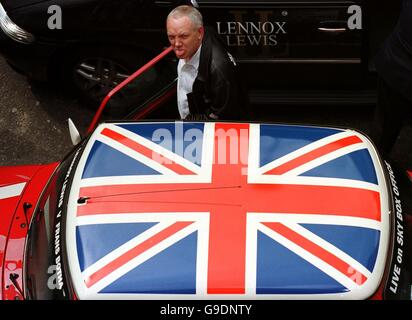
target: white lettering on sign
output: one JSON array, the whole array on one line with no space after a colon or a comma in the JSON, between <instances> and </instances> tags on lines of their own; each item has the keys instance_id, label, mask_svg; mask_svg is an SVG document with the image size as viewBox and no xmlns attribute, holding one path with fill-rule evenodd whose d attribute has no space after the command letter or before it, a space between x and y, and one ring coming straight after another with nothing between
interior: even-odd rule
<instances>
[{"instance_id":1,"label":"white lettering on sign","mask_svg":"<svg viewBox=\"0 0 412 320\"><path fill-rule=\"evenodd\" d=\"M231 47L235 46L239 47L254 46L274 46L278 45L278 40L277 36L287 34L286 26L287 22L285 21L275 21L270 19L270 16L274 13L271 11L255 11L258 21L244 21L244 15L248 12L244 11L230 11L234 16L234 21L216 22L217 30L218 34L222 35L226 40L227 45Z\"/></svg>"},{"instance_id":2,"label":"white lettering on sign","mask_svg":"<svg viewBox=\"0 0 412 320\"><path fill-rule=\"evenodd\" d=\"M80 153L81 149L79 149L74 156L69 168L65 176L60 193L59 198L54 233L54 245L55 265L50 267L49 268L48 273L54 273L48 280L48 285L51 290L56 289L61 290L64 284L63 281L63 274L61 262L61 226L62 208L64 200L64 197L69 179L76 160Z\"/></svg>"},{"instance_id":3,"label":"white lettering on sign","mask_svg":"<svg viewBox=\"0 0 412 320\"><path fill-rule=\"evenodd\" d=\"M403 251L404 239L404 231L402 210L402 206L401 201L399 198L400 194L397 182L392 168L389 163L385 162L388 170L389 176L391 182L394 201L396 224L396 235L395 233L396 240L394 244L394 254L396 255L392 263L393 268L391 272L391 276L389 290L395 294L399 293L398 292L399 284L401 277L403 257L404 249Z\"/></svg>"}]
</instances>

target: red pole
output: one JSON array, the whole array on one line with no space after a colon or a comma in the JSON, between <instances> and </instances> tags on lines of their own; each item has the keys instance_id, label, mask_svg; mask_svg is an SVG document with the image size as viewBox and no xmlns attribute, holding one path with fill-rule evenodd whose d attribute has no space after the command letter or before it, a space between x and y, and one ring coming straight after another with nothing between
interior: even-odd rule
<instances>
[{"instance_id":1,"label":"red pole","mask_svg":"<svg viewBox=\"0 0 412 320\"><path fill-rule=\"evenodd\" d=\"M92 132L95 128L103 110L107 104L111 97L132 81L143 73L154 65L172 51L173 49L172 47L168 47L167 49L147 63L127 78L110 91L103 100L100 105L92 121L87 130L88 134Z\"/></svg>"}]
</instances>

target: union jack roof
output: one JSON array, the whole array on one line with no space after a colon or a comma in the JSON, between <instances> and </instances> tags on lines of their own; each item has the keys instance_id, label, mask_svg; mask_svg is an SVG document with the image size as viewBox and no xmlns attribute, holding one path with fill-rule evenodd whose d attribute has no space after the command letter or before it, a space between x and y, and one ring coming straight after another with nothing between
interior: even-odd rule
<instances>
[{"instance_id":1,"label":"union jack roof","mask_svg":"<svg viewBox=\"0 0 412 320\"><path fill-rule=\"evenodd\" d=\"M364 299L374 294L382 280L389 242L389 205L387 184L379 158L369 140L361 133L351 130L318 127L247 123L154 122L133 123L102 123L90 137L76 169L70 193L66 230L69 269L77 296L81 299Z\"/></svg>"}]
</instances>

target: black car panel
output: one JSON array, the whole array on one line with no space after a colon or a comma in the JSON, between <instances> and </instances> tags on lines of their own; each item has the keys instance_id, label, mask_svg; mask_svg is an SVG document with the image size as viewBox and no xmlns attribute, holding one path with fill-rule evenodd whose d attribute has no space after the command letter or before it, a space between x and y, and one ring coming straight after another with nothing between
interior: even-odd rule
<instances>
[{"instance_id":1,"label":"black car panel","mask_svg":"<svg viewBox=\"0 0 412 320\"><path fill-rule=\"evenodd\" d=\"M256 88L304 88L308 89L321 88L325 89L340 88L343 84L346 88L360 86L354 79L359 79L361 74L361 48L362 30L350 30L347 25L349 16L348 7L352 5L359 5L362 1L326 1L320 2L308 1L304 2L270 1L254 3L243 1L223 1L217 6L216 2L199 0L199 5L206 19L206 23L214 26L230 50L242 65L245 74L249 74L256 70L255 74L260 76L248 78L248 86ZM303 70L308 69L309 64L309 78L301 76ZM343 76L332 76L336 73Z\"/></svg>"}]
</instances>

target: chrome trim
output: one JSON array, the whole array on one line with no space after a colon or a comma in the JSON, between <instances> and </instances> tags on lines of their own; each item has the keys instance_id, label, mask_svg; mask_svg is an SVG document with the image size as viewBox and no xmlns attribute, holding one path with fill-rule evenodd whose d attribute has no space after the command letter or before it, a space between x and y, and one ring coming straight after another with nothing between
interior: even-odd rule
<instances>
[{"instance_id":1,"label":"chrome trim","mask_svg":"<svg viewBox=\"0 0 412 320\"><path fill-rule=\"evenodd\" d=\"M29 44L35 41L35 37L30 33L21 28L12 21L7 14L7 13L1 3L0 4L0 27L6 35L15 41L21 43L25 44Z\"/></svg>"},{"instance_id":2,"label":"chrome trim","mask_svg":"<svg viewBox=\"0 0 412 320\"><path fill-rule=\"evenodd\" d=\"M318 30L322 32L333 33L341 33L346 31L346 28L333 28L319 27Z\"/></svg>"}]
</instances>

